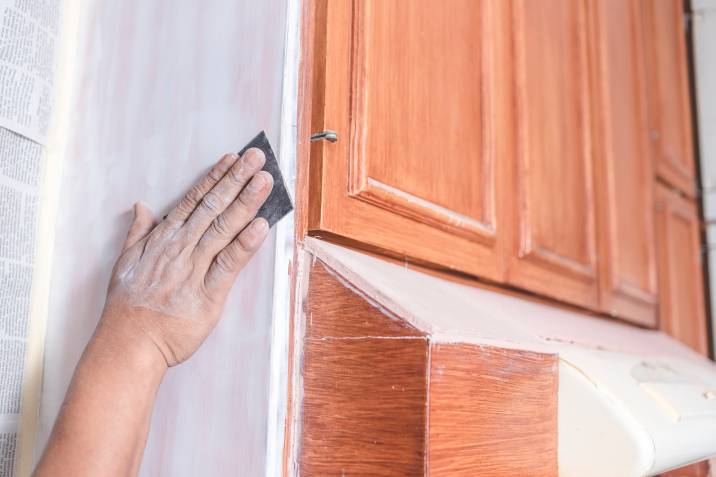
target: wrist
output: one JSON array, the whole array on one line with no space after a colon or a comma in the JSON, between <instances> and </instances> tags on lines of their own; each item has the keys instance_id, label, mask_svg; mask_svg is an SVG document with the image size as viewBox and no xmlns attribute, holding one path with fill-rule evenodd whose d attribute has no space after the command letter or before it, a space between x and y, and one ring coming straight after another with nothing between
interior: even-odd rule
<instances>
[{"instance_id":1,"label":"wrist","mask_svg":"<svg viewBox=\"0 0 716 477\"><path fill-rule=\"evenodd\" d=\"M107 352L119 357L132 367L140 368L144 371L150 370L163 373L168 367L164 356L158 347L146 332L138 324L138 320L126 313L119 313L113 310L105 309L92 339L93 344Z\"/></svg>"}]
</instances>

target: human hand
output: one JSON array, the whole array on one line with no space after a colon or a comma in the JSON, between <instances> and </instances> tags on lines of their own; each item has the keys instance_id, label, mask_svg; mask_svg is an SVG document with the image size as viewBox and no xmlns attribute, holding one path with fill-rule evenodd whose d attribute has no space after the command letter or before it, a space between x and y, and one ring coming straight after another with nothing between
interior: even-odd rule
<instances>
[{"instance_id":1,"label":"human hand","mask_svg":"<svg viewBox=\"0 0 716 477\"><path fill-rule=\"evenodd\" d=\"M121 253L115 265L110 283L104 312L99 326L124 330L131 328L131 333L121 333L132 341L141 340L151 343L162 355L168 366L173 366L186 360L196 351L218 322L228 293L239 272L257 250L268 233L268 223L262 218L253 218L271 191L274 181L268 172L260 171L265 161L264 153L257 149L249 149L240 159L234 154L225 155L158 225L148 207L138 202L134 207L134 218Z\"/></svg>"}]
</instances>

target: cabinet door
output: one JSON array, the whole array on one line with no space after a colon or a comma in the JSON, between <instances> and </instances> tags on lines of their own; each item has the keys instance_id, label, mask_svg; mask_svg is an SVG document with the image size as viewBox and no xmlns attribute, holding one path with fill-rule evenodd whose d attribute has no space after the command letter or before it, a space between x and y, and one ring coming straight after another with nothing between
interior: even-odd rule
<instances>
[{"instance_id":1,"label":"cabinet door","mask_svg":"<svg viewBox=\"0 0 716 477\"><path fill-rule=\"evenodd\" d=\"M500 116L493 46L498 36L491 12L500 1L452 0L448 9L427 0L396 1L362 0L352 1L316 2L311 123L313 133L326 129L337 131L338 142L316 141L311 148L308 233L333 236L392 254L493 279L501 278L500 232L497 219L500 205L496 197L500 150L493 137L494 128L507 127Z\"/></svg>"},{"instance_id":2,"label":"cabinet door","mask_svg":"<svg viewBox=\"0 0 716 477\"><path fill-rule=\"evenodd\" d=\"M657 247L659 270L659 311L660 329L704 355L708 352L702 260L700 237L700 224L696 206L693 201L682 197L676 192L662 185L658 185L656 205Z\"/></svg>"},{"instance_id":3,"label":"cabinet door","mask_svg":"<svg viewBox=\"0 0 716 477\"><path fill-rule=\"evenodd\" d=\"M661 178L689 195L695 195L696 184L691 131L691 113L688 78L688 71L682 0L642 0L645 13L645 39L648 55L648 77L650 132L654 157L658 174Z\"/></svg>"},{"instance_id":4,"label":"cabinet door","mask_svg":"<svg viewBox=\"0 0 716 477\"><path fill-rule=\"evenodd\" d=\"M602 0L591 3L594 35L595 83L594 107L597 166L596 175L599 250L600 298L600 309L609 314L650 326L656 326L656 267L653 210L654 177L649 147L646 105L641 0Z\"/></svg>"},{"instance_id":5,"label":"cabinet door","mask_svg":"<svg viewBox=\"0 0 716 477\"><path fill-rule=\"evenodd\" d=\"M588 59L586 2L579 0L515 0L512 5L513 58L516 146L515 156L510 161L511 192L510 253L507 281L522 288L583 306L597 307L597 278L592 143Z\"/></svg>"}]
</instances>

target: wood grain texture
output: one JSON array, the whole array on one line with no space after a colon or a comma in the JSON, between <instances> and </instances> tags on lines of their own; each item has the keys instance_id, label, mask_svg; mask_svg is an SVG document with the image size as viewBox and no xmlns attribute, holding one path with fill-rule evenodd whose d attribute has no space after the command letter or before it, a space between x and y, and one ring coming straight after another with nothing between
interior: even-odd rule
<instances>
[{"instance_id":1,"label":"wood grain texture","mask_svg":"<svg viewBox=\"0 0 716 477\"><path fill-rule=\"evenodd\" d=\"M509 283L542 294L590 308L597 308L597 277L593 175L593 160L589 81L586 2L579 0L553 0L537 2L517 0L512 3L512 54L505 60L513 63L513 83L516 109L514 120L516 148L509 175L512 179L509 189L517 192L509 198L512 217L508 225L510 252L507 279Z\"/></svg>"},{"instance_id":2,"label":"wood grain texture","mask_svg":"<svg viewBox=\"0 0 716 477\"><path fill-rule=\"evenodd\" d=\"M306 319L305 328L305 337L310 338L318 338L333 337L337 338L354 337L386 337L425 336L425 334L399 318L387 314L353 291L347 290L347 285L341 281L320 262L316 262L311 270L309 294L304 306Z\"/></svg>"},{"instance_id":3,"label":"wood grain texture","mask_svg":"<svg viewBox=\"0 0 716 477\"><path fill-rule=\"evenodd\" d=\"M300 475L421 475L424 467L427 385L427 344L425 339L388 339L360 338L356 339L310 339L306 341L304 351L302 438L299 466Z\"/></svg>"},{"instance_id":4,"label":"wood grain texture","mask_svg":"<svg viewBox=\"0 0 716 477\"><path fill-rule=\"evenodd\" d=\"M464 344L431 344L430 337L374 306L319 260L311 265L303 317L305 333L301 368L302 390L300 420L294 439L299 439L297 465L300 475L556 475L556 418L557 374L556 357L551 355Z\"/></svg>"},{"instance_id":5,"label":"wood grain texture","mask_svg":"<svg viewBox=\"0 0 716 477\"><path fill-rule=\"evenodd\" d=\"M656 191L657 252L659 268L659 294L660 298L659 317L659 326L665 332L704 355L708 354L708 344L700 233L700 222L697 208L693 200L684 198L667 186L658 185Z\"/></svg>"},{"instance_id":6,"label":"wood grain texture","mask_svg":"<svg viewBox=\"0 0 716 477\"><path fill-rule=\"evenodd\" d=\"M298 466L301 475L421 475L424 468L428 363L428 344L425 337L416 336L415 330L408 326L396 328L394 320L382 314L326 271L322 264L316 262L311 270L305 317L307 333L304 343L302 371L303 395ZM401 329L406 331L406 336L398 336Z\"/></svg>"},{"instance_id":7,"label":"wood grain texture","mask_svg":"<svg viewBox=\"0 0 716 477\"><path fill-rule=\"evenodd\" d=\"M485 100L485 91L492 91L498 68L489 68L491 43L493 23L488 20L494 1L464 2L451 9L436 9L426 0L420 0L398 5L391 2L316 2L313 66L312 131L334 129L340 138L337 143L315 142L311 150L308 223L307 233L349 239L363 246L496 280L503 276L497 220L500 201L496 199L499 147L490 137L490 130L501 126L501 115L489 116L492 101L501 101L496 91Z\"/></svg>"},{"instance_id":8,"label":"wood grain texture","mask_svg":"<svg viewBox=\"0 0 716 477\"><path fill-rule=\"evenodd\" d=\"M709 463L706 461L704 461L677 469L660 474L663 477L710 477L711 475L709 472Z\"/></svg>"},{"instance_id":9,"label":"wood grain texture","mask_svg":"<svg viewBox=\"0 0 716 477\"><path fill-rule=\"evenodd\" d=\"M490 476L523 475L552 477L557 475L557 393L558 379L557 356L553 355L462 344L432 344L431 349L429 408L429 472L431 476Z\"/></svg>"},{"instance_id":10,"label":"wood grain texture","mask_svg":"<svg viewBox=\"0 0 716 477\"><path fill-rule=\"evenodd\" d=\"M601 138L596 144L596 181L598 224L598 243L601 259L599 263L600 309L609 314L652 327L656 325L657 292L654 223L652 210L654 181L652 162L649 153L646 88L643 67L644 53L641 0L603 0L589 4L594 48L594 69L596 77L594 96L595 136Z\"/></svg>"},{"instance_id":11,"label":"wood grain texture","mask_svg":"<svg viewBox=\"0 0 716 477\"><path fill-rule=\"evenodd\" d=\"M692 139L690 91L688 78L686 36L684 29L684 0L642 0L644 9L645 41L647 48L647 67L648 81L650 134L652 145L652 153L658 176L688 195L695 196L697 186Z\"/></svg>"}]
</instances>

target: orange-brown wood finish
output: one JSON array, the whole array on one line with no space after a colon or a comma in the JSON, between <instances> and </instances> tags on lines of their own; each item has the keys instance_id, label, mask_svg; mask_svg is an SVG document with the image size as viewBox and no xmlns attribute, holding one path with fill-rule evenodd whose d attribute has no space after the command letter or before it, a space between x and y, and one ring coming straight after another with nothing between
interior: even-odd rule
<instances>
[{"instance_id":1,"label":"orange-brown wood finish","mask_svg":"<svg viewBox=\"0 0 716 477\"><path fill-rule=\"evenodd\" d=\"M642 0L644 9L645 41L648 55L647 60L648 84L650 112L650 136L652 143L652 152L659 177L690 196L694 196L697 188L692 139L690 98L688 77L686 39L684 28L684 0Z\"/></svg>"},{"instance_id":2,"label":"orange-brown wood finish","mask_svg":"<svg viewBox=\"0 0 716 477\"><path fill-rule=\"evenodd\" d=\"M709 462L700 462L695 464L694 464L677 469L664 473L660 474L663 477L710 477L709 468Z\"/></svg>"},{"instance_id":3,"label":"orange-brown wood finish","mask_svg":"<svg viewBox=\"0 0 716 477\"><path fill-rule=\"evenodd\" d=\"M461 344L432 344L431 349L431 364L429 402L429 444L428 463L431 476L483 476L528 475L536 477L552 477L557 475L557 440L555 434L557 423L557 408L554 402L557 394L557 358L553 355Z\"/></svg>"},{"instance_id":4,"label":"orange-brown wood finish","mask_svg":"<svg viewBox=\"0 0 716 477\"><path fill-rule=\"evenodd\" d=\"M417 264L454 272L651 327L656 326L658 301L653 205L655 174L691 194L694 176L684 42L677 1L619 0L455 0L446 8L437 8L427 0L404 2L314 0L310 4L303 70L305 89L300 128L303 135L328 129L338 132L338 142L315 141L300 154L310 155L299 213L299 238L308 233Z\"/></svg>"},{"instance_id":5,"label":"orange-brown wood finish","mask_svg":"<svg viewBox=\"0 0 716 477\"><path fill-rule=\"evenodd\" d=\"M464 344L435 344L426 334L369 302L320 262L313 262L302 319L304 332L301 372L301 405L296 428L298 443L297 467L301 475L471 475L492 476L515 475L557 476L557 357L552 355Z\"/></svg>"},{"instance_id":6,"label":"orange-brown wood finish","mask_svg":"<svg viewBox=\"0 0 716 477\"><path fill-rule=\"evenodd\" d=\"M644 55L641 0L602 0L591 3L590 16L592 20L595 80L594 87L595 136L601 139L595 143L599 253L600 297L600 309L613 316L619 316L647 326L655 326L657 297L654 221L652 212L654 179L648 141L647 100L645 92Z\"/></svg>"},{"instance_id":7,"label":"orange-brown wood finish","mask_svg":"<svg viewBox=\"0 0 716 477\"><path fill-rule=\"evenodd\" d=\"M657 188L656 212L660 305L659 312L660 328L669 334L702 354L708 354L708 345L700 237L700 224L697 207L693 201L682 196L666 186L660 185Z\"/></svg>"},{"instance_id":8,"label":"orange-brown wood finish","mask_svg":"<svg viewBox=\"0 0 716 477\"><path fill-rule=\"evenodd\" d=\"M302 405L299 430L300 448L298 467L300 475L421 475L424 469L427 384L428 344L425 336L410 326L385 315L345 286L319 262L312 266L304 316L305 338L303 344L302 375Z\"/></svg>"},{"instance_id":9,"label":"orange-brown wood finish","mask_svg":"<svg viewBox=\"0 0 716 477\"><path fill-rule=\"evenodd\" d=\"M595 226L595 201L593 183L593 140L590 121L587 21L587 2L582 0L551 0L544 2L516 0L512 2L512 53L505 59L513 63L513 83L515 107L514 126L516 130L514 160L509 159L511 184L510 210L513 214L508 230L512 237L507 280L512 284L549 296L595 309L598 301Z\"/></svg>"},{"instance_id":10,"label":"orange-brown wood finish","mask_svg":"<svg viewBox=\"0 0 716 477\"><path fill-rule=\"evenodd\" d=\"M311 176L308 233L346 238L381 251L495 280L502 278L499 225L500 201L496 199L500 150L493 137L493 130L503 126L495 102L499 102L498 81L492 45L496 36L492 0L464 0L452 2L450 8L435 8L434 2L419 0L402 3L368 0L364 1L316 2L316 46L312 68L313 79L312 132L330 128L338 133L338 142L317 141L311 149Z\"/></svg>"}]
</instances>

